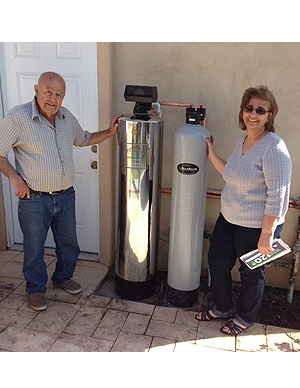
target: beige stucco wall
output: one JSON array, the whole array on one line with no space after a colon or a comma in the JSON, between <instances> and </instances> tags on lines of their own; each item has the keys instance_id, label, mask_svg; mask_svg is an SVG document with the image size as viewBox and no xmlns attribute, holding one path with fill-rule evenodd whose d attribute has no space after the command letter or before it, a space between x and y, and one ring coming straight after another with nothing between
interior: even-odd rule
<instances>
[{"instance_id":1,"label":"beige stucco wall","mask_svg":"<svg viewBox=\"0 0 300 388\"><path fill-rule=\"evenodd\" d=\"M293 160L293 169L291 197L300 195L299 151L300 137L298 118L300 94L300 43L152 43L122 43L114 43L115 69L114 67L116 112L131 113L134 104L125 101L123 95L126 84L154 85L158 87L159 100L189 102L195 105L203 104L207 109L207 128L216 139L219 153L225 160L232 150L241 132L238 126L238 116L240 100L245 89L250 86L267 85L273 92L280 108L275 123L276 133L285 140ZM174 133L185 121L185 108L163 107L164 134L163 149L162 188L172 188L172 160ZM159 244L158 269L167 270L169 227L171 194L162 194L161 200L160 237ZM294 243L299 210L289 209L282 237L291 247ZM282 268L267 268L267 284L288 287L289 270ZM205 229L212 230L220 208L219 200L207 199ZM222 189L224 181L209 162L208 189ZM204 243L203 272L206 270L206 243ZM300 273L295 287L300 290ZM238 279L238 274L235 270L235 278Z\"/></svg>"}]
</instances>

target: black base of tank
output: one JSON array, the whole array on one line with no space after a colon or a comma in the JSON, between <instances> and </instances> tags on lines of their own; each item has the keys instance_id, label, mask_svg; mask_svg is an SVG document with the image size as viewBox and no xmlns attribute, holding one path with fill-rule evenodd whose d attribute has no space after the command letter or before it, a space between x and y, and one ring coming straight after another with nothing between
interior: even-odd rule
<instances>
[{"instance_id":1,"label":"black base of tank","mask_svg":"<svg viewBox=\"0 0 300 388\"><path fill-rule=\"evenodd\" d=\"M149 280L142 282L135 282L127 280L122 279L117 275L115 275L115 290L116 294L125 299L136 301L137 300L141 300L149 298L154 295L155 289L155 277Z\"/></svg>"},{"instance_id":2,"label":"black base of tank","mask_svg":"<svg viewBox=\"0 0 300 388\"><path fill-rule=\"evenodd\" d=\"M199 294L199 287L195 290L189 291L183 291L175 289L168 285L167 293L166 294L166 298L168 302L175 306L182 307L190 307L197 303Z\"/></svg>"}]
</instances>

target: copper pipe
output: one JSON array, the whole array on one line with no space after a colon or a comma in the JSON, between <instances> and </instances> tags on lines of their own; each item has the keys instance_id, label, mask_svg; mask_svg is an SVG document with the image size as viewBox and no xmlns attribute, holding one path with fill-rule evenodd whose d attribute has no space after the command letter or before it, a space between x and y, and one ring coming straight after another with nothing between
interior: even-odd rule
<instances>
[{"instance_id":1,"label":"copper pipe","mask_svg":"<svg viewBox=\"0 0 300 388\"><path fill-rule=\"evenodd\" d=\"M164 101L158 100L160 101L157 101L160 105L169 106L183 107L190 108L194 108L194 105L192 103L182 102L170 102Z\"/></svg>"},{"instance_id":2,"label":"copper pipe","mask_svg":"<svg viewBox=\"0 0 300 388\"><path fill-rule=\"evenodd\" d=\"M214 190L208 189L207 192L206 196L207 198L216 199L220 199L221 195L221 190ZM289 201L289 208L293 208L299 210L300 210L300 200L295 200L297 199L290 198ZM162 193L168 194L172 194L172 189L165 189L161 188L160 191Z\"/></svg>"},{"instance_id":3,"label":"copper pipe","mask_svg":"<svg viewBox=\"0 0 300 388\"><path fill-rule=\"evenodd\" d=\"M164 189L160 188L160 192L163 193L168 194L172 194L172 189Z\"/></svg>"},{"instance_id":4,"label":"copper pipe","mask_svg":"<svg viewBox=\"0 0 300 388\"><path fill-rule=\"evenodd\" d=\"M212 190L208 189L207 192L207 198L211 198L220 199L221 195L221 191L219 190ZM168 189L160 188L160 192L163 193L168 194L172 194L172 189Z\"/></svg>"}]
</instances>

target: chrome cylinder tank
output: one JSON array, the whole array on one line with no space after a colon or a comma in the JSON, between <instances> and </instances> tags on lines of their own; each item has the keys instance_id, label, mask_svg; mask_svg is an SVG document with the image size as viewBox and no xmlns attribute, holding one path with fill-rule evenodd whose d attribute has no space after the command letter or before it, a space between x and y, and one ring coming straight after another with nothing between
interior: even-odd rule
<instances>
[{"instance_id":1,"label":"chrome cylinder tank","mask_svg":"<svg viewBox=\"0 0 300 388\"><path fill-rule=\"evenodd\" d=\"M161 119L157 117L151 117L147 121L123 115L119 120L118 140L119 146L119 175L118 180L119 198L117 226L117 247L115 261L115 290L118 295L126 299L137 300L144 299L153 295L155 287L156 259L157 253L159 205L160 194L159 188L161 169L162 125Z\"/></svg>"}]
</instances>

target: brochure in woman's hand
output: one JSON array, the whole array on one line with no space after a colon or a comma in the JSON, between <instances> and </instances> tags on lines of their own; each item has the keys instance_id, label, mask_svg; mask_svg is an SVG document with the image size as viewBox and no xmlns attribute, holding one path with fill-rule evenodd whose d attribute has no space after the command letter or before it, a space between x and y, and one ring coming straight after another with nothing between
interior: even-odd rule
<instances>
[{"instance_id":1,"label":"brochure in woman's hand","mask_svg":"<svg viewBox=\"0 0 300 388\"><path fill-rule=\"evenodd\" d=\"M274 250L272 253L268 254L263 254L259 253L258 249L252 251L247 253L240 257L240 258L250 269L254 269L278 258L290 252L291 252L291 248L285 243L280 239L275 239L273 242L272 246Z\"/></svg>"}]
</instances>

